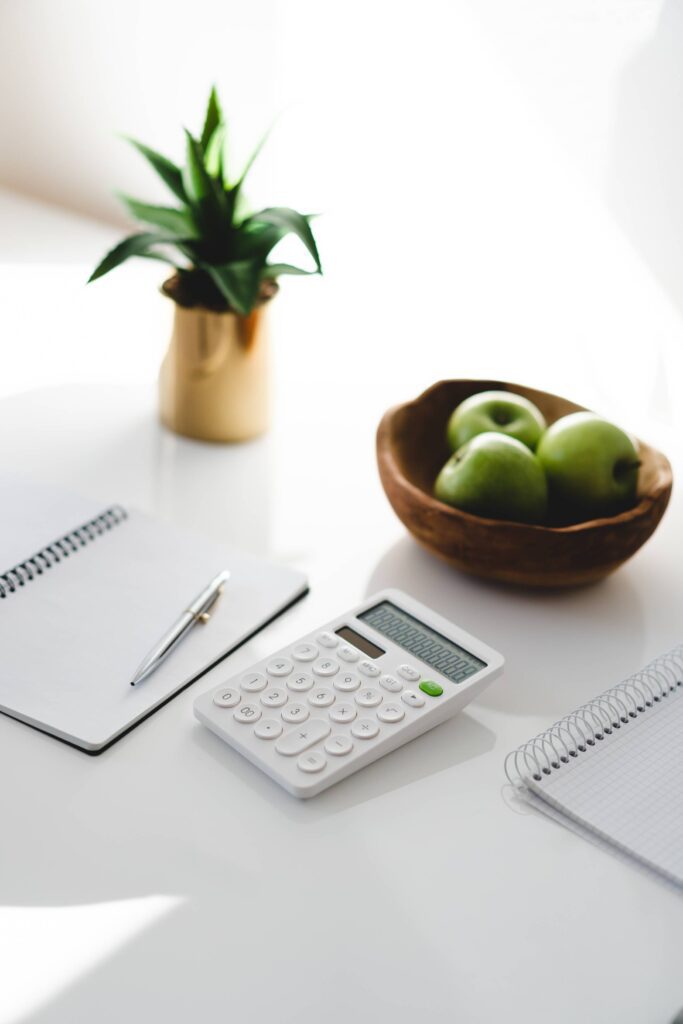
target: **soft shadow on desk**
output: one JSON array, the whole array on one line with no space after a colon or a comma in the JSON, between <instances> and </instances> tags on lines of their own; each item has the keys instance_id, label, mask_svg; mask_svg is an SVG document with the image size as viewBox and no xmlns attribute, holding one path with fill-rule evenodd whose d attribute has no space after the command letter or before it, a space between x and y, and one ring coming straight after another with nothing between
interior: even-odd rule
<instances>
[{"instance_id":1,"label":"soft shadow on desk","mask_svg":"<svg viewBox=\"0 0 683 1024\"><path fill-rule=\"evenodd\" d=\"M117 790L116 773L107 762L125 754L125 744L140 739L132 734L96 760L94 771L103 773L98 792L105 823L97 819L96 829L88 822L90 849L80 848L69 829L64 831L62 806L54 802L47 788L33 794L31 829L6 833L0 853L0 906L62 906L87 904L167 892L194 898L203 886L193 867L191 820L195 814L208 821L216 807L200 794L179 794L178 801L187 817L187 844L170 847L161 839L155 852L154 799L156 782L153 774L143 783L150 809L140 817L134 801L126 814L126 798ZM465 711L310 800L302 801L292 796L198 722L190 726L190 736L198 756L207 761L204 770L211 783L207 792L227 792L242 786L251 791L254 801L265 801L281 815L297 823L313 823L401 789L487 753L494 746L495 735ZM106 824L106 806L112 800L117 802L116 814L122 825L118 842L113 845ZM90 771L88 760L76 751L66 751L64 756L78 758L86 777ZM177 878L192 879L192 889L178 891ZM145 833L144 858L140 856L139 833Z\"/></svg>"},{"instance_id":2,"label":"soft shadow on desk","mask_svg":"<svg viewBox=\"0 0 683 1024\"><path fill-rule=\"evenodd\" d=\"M197 725L193 735L195 742L220 765L220 769L250 788L258 799L265 799L279 812L294 820L304 823L320 820L366 802L378 799L385 795L484 754L493 748L495 741L494 733L464 712L389 754L315 797L308 800L300 800L292 796L207 729Z\"/></svg>"},{"instance_id":3,"label":"soft shadow on desk","mask_svg":"<svg viewBox=\"0 0 683 1024\"><path fill-rule=\"evenodd\" d=\"M270 550L272 462L270 438L262 438L237 446L213 445L178 436L165 429L154 418L150 417L131 428L118 432L98 454L97 464L90 467L93 473L101 474L100 464L112 467L132 494L144 496L144 508L153 514L221 541L232 542L247 550L266 554Z\"/></svg>"},{"instance_id":4,"label":"soft shadow on desk","mask_svg":"<svg viewBox=\"0 0 683 1024\"><path fill-rule=\"evenodd\" d=\"M376 566L366 586L366 596L386 587L400 588L502 653L506 659L505 674L479 697L477 703L504 712L560 716L599 691L641 667L644 624L640 597L627 566L605 581L588 587L553 592L524 589L490 583L464 575L421 549L412 539L406 537L390 548Z\"/></svg>"},{"instance_id":5,"label":"soft shadow on desk","mask_svg":"<svg viewBox=\"0 0 683 1024\"><path fill-rule=\"evenodd\" d=\"M66 487L108 501L128 504L218 540L234 543L247 550L266 553L271 547L272 437L267 437L237 445L208 444L175 435L160 425L154 411L141 409L138 398L132 399L126 388L114 387L91 389L75 385L62 388L42 389L31 396L30 417L24 407L28 401L25 395L3 401L1 426L9 431L13 416L23 425L3 459L6 467L43 478L46 466L51 468L46 475ZM97 428L84 444L82 437L83 424L90 417Z\"/></svg>"},{"instance_id":6,"label":"soft shadow on desk","mask_svg":"<svg viewBox=\"0 0 683 1024\"><path fill-rule=\"evenodd\" d=\"M225 979L226 990L243 946L258 948L265 920L254 909L254 886L263 881L260 856L252 873L246 860L241 879L225 873L233 830L249 826L251 816L232 817L232 794L242 791L242 807L253 808L255 844L263 838L262 823L272 821L273 865L277 865L278 834L287 848L294 836L301 855L289 862L289 882L310 897L317 892L307 855L309 834L326 833L330 817L405 788L409 792L400 805L404 814L411 804L410 786L488 752L495 736L465 712L309 801L296 800L201 725L195 725L187 763L197 768L198 786L179 790L171 820L166 807L156 808L154 797L160 783L152 773L141 780L141 790L129 808L116 772L107 770L107 762L119 754L114 748L94 764L104 776L96 791L103 816L86 822L87 844L64 824L64 807L53 800L49 788L36 792L31 814L42 843L20 834L15 843L4 842L0 855L0 905L49 908L110 902L170 893L181 902L162 919L142 928L89 969L75 972L72 982L52 994L43 1006L20 1018L22 1024L61 1024L91 1020L117 1024L135 999L134 1020L215 1020L215 985L207 985L207 977ZM382 890L381 868L369 867L378 871L377 890L386 909L396 916L396 928L407 930L414 923L404 919L391 890ZM116 839L107 826L106 806L112 800L120 801ZM355 836L358 819L351 813L334 827L342 842L346 831ZM92 793L85 792L82 803L76 794L76 810L89 809ZM274 920L268 926L282 929L285 922ZM420 789L413 787L415 805L420 799ZM202 840L195 839L195 824Z\"/></svg>"}]
</instances>

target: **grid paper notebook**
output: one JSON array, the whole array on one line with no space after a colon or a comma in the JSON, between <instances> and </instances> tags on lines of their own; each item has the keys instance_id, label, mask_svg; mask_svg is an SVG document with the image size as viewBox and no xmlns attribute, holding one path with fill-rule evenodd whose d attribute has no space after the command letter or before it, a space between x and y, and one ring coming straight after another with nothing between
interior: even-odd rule
<instances>
[{"instance_id":1,"label":"grid paper notebook","mask_svg":"<svg viewBox=\"0 0 683 1024\"><path fill-rule=\"evenodd\" d=\"M38 482L2 474L0 478L0 711L90 752L100 751L224 657L307 591L305 576L294 569L229 548L119 505L105 505ZM138 687L129 686L136 666L216 574L227 569L231 575L207 625L197 625L158 668Z\"/></svg>"},{"instance_id":2,"label":"grid paper notebook","mask_svg":"<svg viewBox=\"0 0 683 1024\"><path fill-rule=\"evenodd\" d=\"M683 644L582 707L507 756L505 769L509 779L532 804L565 824L614 847L664 876L669 881L683 887Z\"/></svg>"}]
</instances>

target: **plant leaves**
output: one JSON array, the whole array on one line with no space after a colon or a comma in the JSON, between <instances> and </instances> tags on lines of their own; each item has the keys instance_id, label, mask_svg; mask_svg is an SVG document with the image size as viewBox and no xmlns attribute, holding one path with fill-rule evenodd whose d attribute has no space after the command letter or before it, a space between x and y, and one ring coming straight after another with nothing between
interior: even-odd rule
<instances>
[{"instance_id":1,"label":"plant leaves","mask_svg":"<svg viewBox=\"0 0 683 1024\"><path fill-rule=\"evenodd\" d=\"M187 163L182 173L184 187L199 216L199 227L206 235L216 235L227 229L230 223L229 208L223 188L208 173L204 164L204 152L197 140L186 129L187 153Z\"/></svg>"},{"instance_id":2,"label":"plant leaves","mask_svg":"<svg viewBox=\"0 0 683 1024\"><path fill-rule=\"evenodd\" d=\"M231 250L235 259L258 258L263 263L274 246L287 234L287 230L279 225L248 221L235 230L231 243Z\"/></svg>"},{"instance_id":3,"label":"plant leaves","mask_svg":"<svg viewBox=\"0 0 683 1024\"><path fill-rule=\"evenodd\" d=\"M232 198L234 211L233 216L233 222L241 225L251 217L252 209L248 200L245 195L244 191L240 187L235 187L231 189L226 189L226 195ZM228 168L226 167L223 173L227 173Z\"/></svg>"},{"instance_id":4,"label":"plant leaves","mask_svg":"<svg viewBox=\"0 0 683 1024\"><path fill-rule=\"evenodd\" d=\"M203 151L196 139L185 128L186 142L186 164L182 172L183 184L189 200L198 203L212 195L212 183L204 165L204 156Z\"/></svg>"},{"instance_id":5,"label":"plant leaves","mask_svg":"<svg viewBox=\"0 0 683 1024\"><path fill-rule=\"evenodd\" d=\"M129 236L108 252L95 269L88 280L89 283L101 277L130 258L136 256L151 256L149 250L155 245L173 243L178 240L176 236L170 235L163 235L156 232L146 232ZM172 263L169 259L167 262Z\"/></svg>"},{"instance_id":6,"label":"plant leaves","mask_svg":"<svg viewBox=\"0 0 683 1024\"><path fill-rule=\"evenodd\" d=\"M179 240L173 243L180 253L186 257L191 266L197 265L201 262L194 246L191 240Z\"/></svg>"},{"instance_id":7,"label":"plant leaves","mask_svg":"<svg viewBox=\"0 0 683 1024\"><path fill-rule=\"evenodd\" d=\"M134 139L129 137L124 138L143 155L171 191L183 202L187 202L187 196L183 184L181 171L175 164L162 155Z\"/></svg>"},{"instance_id":8,"label":"plant leaves","mask_svg":"<svg viewBox=\"0 0 683 1024\"><path fill-rule=\"evenodd\" d=\"M251 222L269 223L285 228L285 233L293 233L302 241L308 251L314 259L318 273L322 273L321 263L316 243L307 218L293 209L281 207L282 208L269 208L256 213L250 218Z\"/></svg>"},{"instance_id":9,"label":"plant leaves","mask_svg":"<svg viewBox=\"0 0 683 1024\"><path fill-rule=\"evenodd\" d=\"M140 258L155 260L162 262L169 266L173 267L178 272L187 270L186 268L181 266L173 259L160 253L151 251L138 254Z\"/></svg>"},{"instance_id":10,"label":"plant leaves","mask_svg":"<svg viewBox=\"0 0 683 1024\"><path fill-rule=\"evenodd\" d=\"M202 149L206 150L209 141L214 134L216 129L223 121L223 117L217 92L216 87L212 86L207 106L203 128L199 141Z\"/></svg>"},{"instance_id":11,"label":"plant leaves","mask_svg":"<svg viewBox=\"0 0 683 1024\"><path fill-rule=\"evenodd\" d=\"M248 315L254 307L258 298L261 278L259 261L254 260L244 260L219 266L203 265L202 269L207 271L233 310L243 315Z\"/></svg>"},{"instance_id":12,"label":"plant leaves","mask_svg":"<svg viewBox=\"0 0 683 1024\"><path fill-rule=\"evenodd\" d=\"M274 280L279 276L284 275L298 275L311 276L320 273L316 270L306 270L289 264L279 263L277 264L266 264L261 271L261 279Z\"/></svg>"},{"instance_id":13,"label":"plant leaves","mask_svg":"<svg viewBox=\"0 0 683 1024\"><path fill-rule=\"evenodd\" d=\"M178 209L148 204L123 194L119 193L119 198L134 218L153 225L171 233L190 238L196 236L197 232L188 209Z\"/></svg>"},{"instance_id":14,"label":"plant leaves","mask_svg":"<svg viewBox=\"0 0 683 1024\"><path fill-rule=\"evenodd\" d=\"M213 132L204 148L204 165L209 175L223 184L225 156L224 152L227 140L227 126L224 124L219 124Z\"/></svg>"},{"instance_id":15,"label":"plant leaves","mask_svg":"<svg viewBox=\"0 0 683 1024\"><path fill-rule=\"evenodd\" d=\"M234 187L238 190L241 188L247 175L269 138L277 119L275 119L268 128L249 157Z\"/></svg>"}]
</instances>

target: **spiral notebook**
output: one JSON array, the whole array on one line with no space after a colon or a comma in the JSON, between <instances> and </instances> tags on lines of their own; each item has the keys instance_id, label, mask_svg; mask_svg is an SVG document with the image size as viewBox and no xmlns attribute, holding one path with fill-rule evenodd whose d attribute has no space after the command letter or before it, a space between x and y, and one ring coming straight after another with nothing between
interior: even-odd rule
<instances>
[{"instance_id":1,"label":"spiral notebook","mask_svg":"<svg viewBox=\"0 0 683 1024\"><path fill-rule=\"evenodd\" d=\"M683 887L683 644L649 664L646 668L608 690L508 755L505 768L509 779L534 806L581 833L613 847L663 876L671 883Z\"/></svg>"},{"instance_id":2,"label":"spiral notebook","mask_svg":"<svg viewBox=\"0 0 683 1024\"><path fill-rule=\"evenodd\" d=\"M0 476L0 711L88 751L100 751L215 664L307 591L306 579L299 571L215 543L117 504L102 504L42 484L16 477ZM129 682L141 660L217 573L227 569L232 573L207 625L197 625L153 674L135 688Z\"/></svg>"}]
</instances>

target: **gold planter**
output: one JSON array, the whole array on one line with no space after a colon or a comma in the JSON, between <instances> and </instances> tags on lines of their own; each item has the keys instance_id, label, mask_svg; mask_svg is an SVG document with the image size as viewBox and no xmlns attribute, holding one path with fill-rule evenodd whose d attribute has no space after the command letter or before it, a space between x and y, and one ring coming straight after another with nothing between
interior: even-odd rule
<instances>
[{"instance_id":1,"label":"gold planter","mask_svg":"<svg viewBox=\"0 0 683 1024\"><path fill-rule=\"evenodd\" d=\"M196 439L218 442L232 442L248 440L265 432L269 422L269 350L266 324L267 310L264 303L246 317L227 312L214 312L200 307L188 308L175 304L174 323L170 344L160 370L159 385L160 418L163 424L176 433Z\"/></svg>"}]
</instances>

